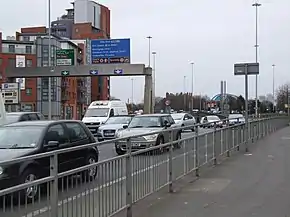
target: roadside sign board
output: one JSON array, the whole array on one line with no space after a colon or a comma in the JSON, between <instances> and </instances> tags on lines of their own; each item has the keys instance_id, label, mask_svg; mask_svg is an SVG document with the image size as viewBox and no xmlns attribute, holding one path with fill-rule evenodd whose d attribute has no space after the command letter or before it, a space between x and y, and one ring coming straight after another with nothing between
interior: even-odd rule
<instances>
[{"instance_id":1,"label":"roadside sign board","mask_svg":"<svg viewBox=\"0 0 290 217\"><path fill-rule=\"evenodd\" d=\"M103 39L99 40L92 40L91 43L91 58L92 64L115 64L130 63L130 39Z\"/></svg>"},{"instance_id":2,"label":"roadside sign board","mask_svg":"<svg viewBox=\"0 0 290 217\"><path fill-rule=\"evenodd\" d=\"M23 55L16 55L16 65L17 69L19 67L21 68L26 67L26 57ZM20 88L21 90L25 90L25 78L16 78L16 82L20 84Z\"/></svg>"},{"instance_id":3,"label":"roadside sign board","mask_svg":"<svg viewBox=\"0 0 290 217\"><path fill-rule=\"evenodd\" d=\"M247 68L247 75L258 75L259 73L259 63L237 63L239 64L234 64L234 75L245 75L246 71Z\"/></svg>"},{"instance_id":4,"label":"roadside sign board","mask_svg":"<svg viewBox=\"0 0 290 217\"><path fill-rule=\"evenodd\" d=\"M59 66L68 66L75 65L75 53L74 49L63 49L59 50L56 50L56 65Z\"/></svg>"},{"instance_id":5,"label":"roadside sign board","mask_svg":"<svg viewBox=\"0 0 290 217\"><path fill-rule=\"evenodd\" d=\"M20 88L19 83L3 83L2 86L2 95L5 104L19 104L20 100Z\"/></svg>"}]
</instances>

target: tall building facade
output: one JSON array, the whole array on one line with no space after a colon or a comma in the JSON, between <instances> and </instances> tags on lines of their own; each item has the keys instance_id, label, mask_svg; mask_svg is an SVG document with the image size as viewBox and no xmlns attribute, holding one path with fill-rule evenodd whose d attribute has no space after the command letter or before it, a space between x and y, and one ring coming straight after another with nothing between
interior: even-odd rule
<instances>
[{"instance_id":1,"label":"tall building facade","mask_svg":"<svg viewBox=\"0 0 290 217\"><path fill-rule=\"evenodd\" d=\"M72 9L66 9L67 13L63 15L56 20L51 23L52 33L61 37L66 37L70 39L77 40L86 40L101 39L110 38L110 10L106 7L95 2L91 0L76 0L72 3L73 7ZM92 100L105 100L110 98L110 77L96 77L92 78L87 78L87 82L91 84L87 86L89 90L87 91L91 93L90 99ZM90 51L90 47L86 43L84 55L89 55ZM91 64L91 62L85 61L85 64Z\"/></svg>"}]
</instances>

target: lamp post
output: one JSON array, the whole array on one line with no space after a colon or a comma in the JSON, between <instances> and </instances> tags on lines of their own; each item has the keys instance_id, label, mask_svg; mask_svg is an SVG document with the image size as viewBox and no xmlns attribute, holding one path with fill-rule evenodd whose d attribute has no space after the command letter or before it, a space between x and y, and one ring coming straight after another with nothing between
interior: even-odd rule
<instances>
[{"instance_id":1,"label":"lamp post","mask_svg":"<svg viewBox=\"0 0 290 217\"><path fill-rule=\"evenodd\" d=\"M271 88L273 88L272 92L273 96L273 114L275 111L275 66L277 65L273 64L272 67L272 72L273 80L272 78L273 85L272 83L273 87Z\"/></svg>"},{"instance_id":2,"label":"lamp post","mask_svg":"<svg viewBox=\"0 0 290 217\"><path fill-rule=\"evenodd\" d=\"M254 56L256 56L255 60L256 58L256 63L258 63L258 46L259 48L258 41L258 9L261 5L261 4L257 2L251 5L254 7L255 7L256 11L256 29L255 27L256 34L256 38L255 49L256 55ZM258 115L258 75L256 75L255 80L256 78L255 83L255 114L257 118Z\"/></svg>"},{"instance_id":3,"label":"lamp post","mask_svg":"<svg viewBox=\"0 0 290 217\"><path fill-rule=\"evenodd\" d=\"M145 37L148 39L148 47L149 51L148 49L149 56L147 57L149 57L148 62L148 67L151 67L151 41L152 37L150 36Z\"/></svg>"},{"instance_id":4,"label":"lamp post","mask_svg":"<svg viewBox=\"0 0 290 217\"><path fill-rule=\"evenodd\" d=\"M49 67L53 66L51 64L51 0L48 0L48 29L49 41L48 50L49 48L48 55L48 65ZM52 118L52 98L51 94L52 90L52 86L51 77L49 77L48 80L48 119L51 120Z\"/></svg>"},{"instance_id":5,"label":"lamp post","mask_svg":"<svg viewBox=\"0 0 290 217\"><path fill-rule=\"evenodd\" d=\"M191 64L191 79L192 77L191 82L191 91L192 95L191 100L191 112L193 108L193 102L194 92L193 94L194 86L194 62L189 63Z\"/></svg>"}]
</instances>

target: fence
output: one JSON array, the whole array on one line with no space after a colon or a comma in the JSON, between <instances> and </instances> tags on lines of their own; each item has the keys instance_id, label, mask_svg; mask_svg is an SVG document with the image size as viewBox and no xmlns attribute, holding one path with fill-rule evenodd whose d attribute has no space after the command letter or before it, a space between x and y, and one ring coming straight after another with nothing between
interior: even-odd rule
<instances>
[{"instance_id":1,"label":"fence","mask_svg":"<svg viewBox=\"0 0 290 217\"><path fill-rule=\"evenodd\" d=\"M169 193L174 191L174 182L188 174L192 173L198 176L201 167L208 164L216 164L224 158L230 157L233 152L239 151L242 145L252 143L264 137L278 129L288 125L288 118L281 116L250 121L247 135L244 124L215 128L211 131L203 134L199 132L199 126L195 126L195 133L188 137L176 141L172 140L168 143L131 153L132 141L140 135L134 137L126 138L128 150L126 154L72 170L58 173L58 160L66 152L77 151L82 148L110 143L118 141L114 140L65 150L61 150L17 159L5 162L0 162L0 167L4 168L9 165L15 165L37 159L47 159L50 163L50 176L35 180L32 179L23 184L0 190L0 217L30 217L34 216L69 217L104 217L111 216L123 210L126 211L128 217L132 217L132 205L149 195L167 186ZM87 175L88 171L97 173L97 177L93 179ZM33 195L28 197L22 195ZM2 182L6 179L2 177ZM146 136L151 134L142 134ZM160 150L169 150L164 152Z\"/></svg>"}]
</instances>

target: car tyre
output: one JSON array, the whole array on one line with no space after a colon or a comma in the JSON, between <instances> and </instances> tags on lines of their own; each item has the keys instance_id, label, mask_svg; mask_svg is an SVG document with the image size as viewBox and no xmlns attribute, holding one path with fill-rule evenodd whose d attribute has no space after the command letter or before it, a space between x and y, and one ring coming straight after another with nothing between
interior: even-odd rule
<instances>
[{"instance_id":1,"label":"car tyre","mask_svg":"<svg viewBox=\"0 0 290 217\"><path fill-rule=\"evenodd\" d=\"M164 144L164 139L161 135L160 137L158 137L156 142L156 146L159 146ZM156 153L161 154L165 152L166 147L161 147L163 148L156 149L151 152L155 153L158 152Z\"/></svg>"},{"instance_id":2,"label":"car tyre","mask_svg":"<svg viewBox=\"0 0 290 217\"><path fill-rule=\"evenodd\" d=\"M20 197L21 203L31 203L37 201L37 200L39 196L40 187L38 184L37 186L33 186L25 189L20 192ZM24 170L20 176L20 184L28 183L34 181L38 179L39 177L37 173L35 168L28 168ZM15 197L18 198L18 197L19 196Z\"/></svg>"},{"instance_id":3,"label":"car tyre","mask_svg":"<svg viewBox=\"0 0 290 217\"><path fill-rule=\"evenodd\" d=\"M95 179L97 175L98 169L96 165L95 167L91 167L91 168L86 170L85 172L84 170L83 177L83 181L91 181ZM88 165L93 164L98 162L98 155L94 153L89 153L87 157L86 156L85 165Z\"/></svg>"},{"instance_id":4,"label":"car tyre","mask_svg":"<svg viewBox=\"0 0 290 217\"><path fill-rule=\"evenodd\" d=\"M126 154L126 151L124 151L119 148L115 148L115 150L117 154L118 155L122 155Z\"/></svg>"}]
</instances>

